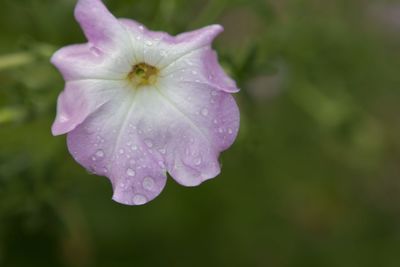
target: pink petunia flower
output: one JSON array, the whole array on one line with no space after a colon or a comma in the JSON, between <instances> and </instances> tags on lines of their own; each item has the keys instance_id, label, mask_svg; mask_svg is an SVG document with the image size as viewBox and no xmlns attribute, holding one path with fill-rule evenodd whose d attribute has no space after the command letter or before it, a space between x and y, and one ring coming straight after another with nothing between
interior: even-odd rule
<instances>
[{"instance_id":1,"label":"pink petunia flower","mask_svg":"<svg viewBox=\"0 0 400 267\"><path fill-rule=\"evenodd\" d=\"M141 205L155 198L164 188L168 172L177 182L185 186L195 186L220 174L220 168L218 159L220 152L228 148L236 138L239 125L239 111L231 94L238 91L235 82L226 75L218 63L216 54L211 47L212 40L224 29L218 25L207 26L201 29L173 36L163 32L152 32L133 20L115 18L106 8L100 0L79 0L75 10L75 16L88 40L88 43L68 46L60 49L53 56L51 61L62 74L66 82L64 91L59 95L56 119L52 127L52 134L57 135L68 133L67 141L69 150L76 161L93 173L109 177L113 187L113 200L128 205Z\"/></svg>"}]
</instances>

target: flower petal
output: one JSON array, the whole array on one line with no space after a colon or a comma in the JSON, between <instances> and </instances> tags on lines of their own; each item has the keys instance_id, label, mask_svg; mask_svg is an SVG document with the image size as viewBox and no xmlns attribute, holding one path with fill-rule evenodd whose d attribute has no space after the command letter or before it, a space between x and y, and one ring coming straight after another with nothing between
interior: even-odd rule
<instances>
[{"instance_id":1,"label":"flower petal","mask_svg":"<svg viewBox=\"0 0 400 267\"><path fill-rule=\"evenodd\" d=\"M81 123L92 113L124 90L124 86L121 82L113 81L89 80L81 80L77 81L70 81L66 83L64 91L58 96L57 115L52 127L52 131L53 135L58 135L66 133L72 130Z\"/></svg>"},{"instance_id":2,"label":"flower petal","mask_svg":"<svg viewBox=\"0 0 400 267\"><path fill-rule=\"evenodd\" d=\"M107 50L112 48L112 46L116 44L116 40L124 37L125 31L118 21L107 9L103 3L99 0L79 0L76 6L75 11L75 17L81 26L85 34L89 41L99 47Z\"/></svg>"},{"instance_id":3,"label":"flower petal","mask_svg":"<svg viewBox=\"0 0 400 267\"><path fill-rule=\"evenodd\" d=\"M161 73L161 76L167 79L177 79L180 81L202 83L218 90L230 93L239 92L235 82L227 75L219 65L216 53L209 46L196 50L180 58L173 63L164 68Z\"/></svg>"},{"instance_id":4,"label":"flower petal","mask_svg":"<svg viewBox=\"0 0 400 267\"><path fill-rule=\"evenodd\" d=\"M200 84L172 84L165 84L163 88L144 87L136 91L127 92L111 100L102 106L74 130L68 134L68 145L71 153L78 162L94 173L109 177L114 187L114 200L129 205L136 205L138 201L134 201L135 196L139 195L143 202L149 201L158 195L164 187L167 170L179 183L189 186L197 185L205 180L215 177L220 171L218 160L219 153L231 145L238 131L239 116L237 107L231 95L227 93L218 91ZM146 182L154 185L151 191L147 189Z\"/></svg>"},{"instance_id":5,"label":"flower petal","mask_svg":"<svg viewBox=\"0 0 400 267\"><path fill-rule=\"evenodd\" d=\"M174 121L178 121L179 123L169 141L169 146L172 147L166 158L167 168L172 177L181 184L188 186L194 186L199 184L205 180L212 178L219 174L220 168L218 161L218 157L220 152L228 148L234 141L238 132L239 124L239 112L236 104L233 98L230 94L220 91L201 83L191 82L180 82L171 81L162 85L159 89L160 94L169 107L168 113Z\"/></svg>"},{"instance_id":6,"label":"flower petal","mask_svg":"<svg viewBox=\"0 0 400 267\"><path fill-rule=\"evenodd\" d=\"M59 50L52 56L51 60L52 64L56 66L58 70L62 73L63 77L66 81L86 79L102 79L100 80L108 79L113 80L122 79L126 73L127 69L131 68L131 64L121 57L112 57L93 45L89 43L88 44L70 45Z\"/></svg>"},{"instance_id":7,"label":"flower petal","mask_svg":"<svg viewBox=\"0 0 400 267\"><path fill-rule=\"evenodd\" d=\"M155 32L147 30L144 26L132 20L126 19L120 19L121 24L125 26L130 35L131 41L136 52L135 57L138 63L142 61L158 67L162 70L162 75L177 74L175 73L181 70L187 73L203 74L200 76L185 77L186 80L197 80L201 79L202 82L209 84L220 90L228 92L238 92L239 90L233 80L227 76L219 64L216 53L211 48L211 44L213 40L223 29L220 25L211 25L198 30L181 34L174 37L162 32ZM182 77L180 72L177 76Z\"/></svg>"},{"instance_id":8,"label":"flower petal","mask_svg":"<svg viewBox=\"0 0 400 267\"><path fill-rule=\"evenodd\" d=\"M79 0L75 9L75 17L80 24L89 42L86 44L68 46L57 51L53 56L51 61L62 73L65 80L74 80L90 78L111 79L122 79L131 68L134 61L133 49L128 35L125 29L121 24L106 8L100 0Z\"/></svg>"},{"instance_id":9,"label":"flower petal","mask_svg":"<svg viewBox=\"0 0 400 267\"><path fill-rule=\"evenodd\" d=\"M149 103L145 88L141 88L144 90L127 92L107 103L89 117L73 131L68 134L68 147L75 160L92 172L109 177L114 189L113 199L118 202L129 205L138 205L146 203L156 197L164 188L166 180L166 171L161 152L152 150L153 144L148 138L150 125L157 126L149 118L153 116L155 111L158 115L158 109L153 110Z\"/></svg>"}]
</instances>

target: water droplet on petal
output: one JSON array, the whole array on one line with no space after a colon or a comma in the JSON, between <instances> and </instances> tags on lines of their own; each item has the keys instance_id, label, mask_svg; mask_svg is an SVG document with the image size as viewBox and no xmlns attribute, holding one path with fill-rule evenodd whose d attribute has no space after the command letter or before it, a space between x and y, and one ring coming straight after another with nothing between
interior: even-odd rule
<instances>
[{"instance_id":1,"label":"water droplet on petal","mask_svg":"<svg viewBox=\"0 0 400 267\"><path fill-rule=\"evenodd\" d=\"M162 154L165 154L166 153L166 149L164 148L162 149L161 149L158 151Z\"/></svg>"},{"instance_id":2,"label":"water droplet on petal","mask_svg":"<svg viewBox=\"0 0 400 267\"><path fill-rule=\"evenodd\" d=\"M233 133L233 130L230 128L228 128L228 133L231 134Z\"/></svg>"},{"instance_id":3,"label":"water droplet on petal","mask_svg":"<svg viewBox=\"0 0 400 267\"><path fill-rule=\"evenodd\" d=\"M217 118L216 120L215 118L213 121L214 124L217 124L218 122Z\"/></svg>"},{"instance_id":4,"label":"water droplet on petal","mask_svg":"<svg viewBox=\"0 0 400 267\"><path fill-rule=\"evenodd\" d=\"M207 108L203 108L201 111L201 113L203 116L207 116L208 114L208 109Z\"/></svg>"},{"instance_id":5,"label":"water droplet on petal","mask_svg":"<svg viewBox=\"0 0 400 267\"><path fill-rule=\"evenodd\" d=\"M197 165L197 166L201 164L202 160L201 157L199 157L195 158L195 162L194 160L195 165Z\"/></svg>"},{"instance_id":6,"label":"water droplet on petal","mask_svg":"<svg viewBox=\"0 0 400 267\"><path fill-rule=\"evenodd\" d=\"M136 173L133 169L129 168L126 170L126 173L127 175L132 177L135 176Z\"/></svg>"},{"instance_id":7,"label":"water droplet on petal","mask_svg":"<svg viewBox=\"0 0 400 267\"><path fill-rule=\"evenodd\" d=\"M216 96L220 93L218 92L214 90L214 91L211 92L212 97L213 96Z\"/></svg>"},{"instance_id":8,"label":"water droplet on petal","mask_svg":"<svg viewBox=\"0 0 400 267\"><path fill-rule=\"evenodd\" d=\"M124 149L120 149L119 152L121 154L125 153L124 152Z\"/></svg>"},{"instance_id":9,"label":"water droplet on petal","mask_svg":"<svg viewBox=\"0 0 400 267\"><path fill-rule=\"evenodd\" d=\"M90 46L90 51L96 56L100 56L102 54L101 50L96 47L92 46L91 48Z\"/></svg>"},{"instance_id":10,"label":"water droplet on petal","mask_svg":"<svg viewBox=\"0 0 400 267\"><path fill-rule=\"evenodd\" d=\"M224 129L223 131L223 128L219 128L218 131L219 133L223 133Z\"/></svg>"},{"instance_id":11,"label":"water droplet on petal","mask_svg":"<svg viewBox=\"0 0 400 267\"><path fill-rule=\"evenodd\" d=\"M152 178L148 176L149 177L145 177L142 183L143 188L147 190L152 190L154 186L154 184L155 184L153 179Z\"/></svg>"},{"instance_id":12,"label":"water droplet on petal","mask_svg":"<svg viewBox=\"0 0 400 267\"><path fill-rule=\"evenodd\" d=\"M135 195L132 200L133 202L133 204L137 205L141 205L146 203L147 201L146 197L142 195L138 194L139 195Z\"/></svg>"},{"instance_id":13,"label":"water droplet on petal","mask_svg":"<svg viewBox=\"0 0 400 267\"><path fill-rule=\"evenodd\" d=\"M97 150L95 154L97 157L103 157L104 156L104 152L101 150Z\"/></svg>"},{"instance_id":14,"label":"water droplet on petal","mask_svg":"<svg viewBox=\"0 0 400 267\"><path fill-rule=\"evenodd\" d=\"M151 148L153 145L152 141L148 139L147 139L144 141L147 147Z\"/></svg>"},{"instance_id":15,"label":"water droplet on petal","mask_svg":"<svg viewBox=\"0 0 400 267\"><path fill-rule=\"evenodd\" d=\"M160 50L160 55L164 57L167 56L167 51L165 50Z\"/></svg>"},{"instance_id":16,"label":"water droplet on petal","mask_svg":"<svg viewBox=\"0 0 400 267\"><path fill-rule=\"evenodd\" d=\"M147 44L145 45L152 46L153 44L153 42L149 40L148 39L145 43Z\"/></svg>"}]
</instances>

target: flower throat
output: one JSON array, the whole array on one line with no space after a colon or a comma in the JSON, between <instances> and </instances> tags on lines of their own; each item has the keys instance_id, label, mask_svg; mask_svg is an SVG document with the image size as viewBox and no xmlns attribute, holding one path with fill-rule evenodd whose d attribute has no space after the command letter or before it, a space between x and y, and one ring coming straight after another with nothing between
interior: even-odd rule
<instances>
[{"instance_id":1,"label":"flower throat","mask_svg":"<svg viewBox=\"0 0 400 267\"><path fill-rule=\"evenodd\" d=\"M142 62L138 64L134 65L131 71L128 75L128 79L135 85L135 87L147 85L152 85L156 83L158 73L159 73L158 69L155 67Z\"/></svg>"}]
</instances>

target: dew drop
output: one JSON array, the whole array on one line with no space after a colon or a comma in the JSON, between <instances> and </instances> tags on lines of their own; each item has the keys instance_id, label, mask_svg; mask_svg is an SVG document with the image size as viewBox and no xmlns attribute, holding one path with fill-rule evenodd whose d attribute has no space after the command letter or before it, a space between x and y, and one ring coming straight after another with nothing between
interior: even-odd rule
<instances>
[{"instance_id":1,"label":"dew drop","mask_svg":"<svg viewBox=\"0 0 400 267\"><path fill-rule=\"evenodd\" d=\"M217 118L216 120L215 118L213 121L214 124L217 124L218 122Z\"/></svg>"},{"instance_id":2,"label":"dew drop","mask_svg":"<svg viewBox=\"0 0 400 267\"><path fill-rule=\"evenodd\" d=\"M136 173L133 169L129 168L126 170L126 173L127 175L132 177L135 176Z\"/></svg>"},{"instance_id":3,"label":"dew drop","mask_svg":"<svg viewBox=\"0 0 400 267\"><path fill-rule=\"evenodd\" d=\"M135 195L132 200L135 205L141 205L146 203L147 201L146 197L142 195L138 194L139 195Z\"/></svg>"},{"instance_id":4,"label":"dew drop","mask_svg":"<svg viewBox=\"0 0 400 267\"><path fill-rule=\"evenodd\" d=\"M130 148L135 151L139 148L135 145L134 145Z\"/></svg>"},{"instance_id":5,"label":"dew drop","mask_svg":"<svg viewBox=\"0 0 400 267\"><path fill-rule=\"evenodd\" d=\"M145 42L147 44L145 45L152 46L153 44L153 42L149 40Z\"/></svg>"},{"instance_id":6,"label":"dew drop","mask_svg":"<svg viewBox=\"0 0 400 267\"><path fill-rule=\"evenodd\" d=\"M198 74L196 73L198 72L193 70L192 73L194 75Z\"/></svg>"},{"instance_id":7,"label":"dew drop","mask_svg":"<svg viewBox=\"0 0 400 267\"><path fill-rule=\"evenodd\" d=\"M213 90L211 93L212 96L217 96L219 93L217 91Z\"/></svg>"},{"instance_id":8,"label":"dew drop","mask_svg":"<svg viewBox=\"0 0 400 267\"><path fill-rule=\"evenodd\" d=\"M145 177L143 180L142 185L144 189L148 190L152 190L154 186L155 183L154 182L153 178L152 178L148 176L149 177Z\"/></svg>"},{"instance_id":9,"label":"dew drop","mask_svg":"<svg viewBox=\"0 0 400 267\"><path fill-rule=\"evenodd\" d=\"M203 116L207 116L208 114L208 109L207 108L203 108L201 111L201 113Z\"/></svg>"},{"instance_id":10,"label":"dew drop","mask_svg":"<svg viewBox=\"0 0 400 267\"><path fill-rule=\"evenodd\" d=\"M167 54L166 50L161 50L160 53L160 55L164 57L168 55Z\"/></svg>"},{"instance_id":11,"label":"dew drop","mask_svg":"<svg viewBox=\"0 0 400 267\"><path fill-rule=\"evenodd\" d=\"M124 149L120 149L119 152L121 154L125 153L124 152Z\"/></svg>"},{"instance_id":12,"label":"dew drop","mask_svg":"<svg viewBox=\"0 0 400 267\"><path fill-rule=\"evenodd\" d=\"M231 134L233 133L233 130L230 128L228 128L228 133Z\"/></svg>"},{"instance_id":13,"label":"dew drop","mask_svg":"<svg viewBox=\"0 0 400 267\"><path fill-rule=\"evenodd\" d=\"M195 165L197 165L197 166L201 164L202 160L201 157L199 157L195 158L195 162L194 160Z\"/></svg>"},{"instance_id":14,"label":"dew drop","mask_svg":"<svg viewBox=\"0 0 400 267\"><path fill-rule=\"evenodd\" d=\"M147 139L144 141L147 147L151 148L153 145L152 141L148 139Z\"/></svg>"},{"instance_id":15,"label":"dew drop","mask_svg":"<svg viewBox=\"0 0 400 267\"><path fill-rule=\"evenodd\" d=\"M96 47L92 46L91 48L90 46L90 51L96 56L100 56L101 54L101 50Z\"/></svg>"},{"instance_id":16,"label":"dew drop","mask_svg":"<svg viewBox=\"0 0 400 267\"><path fill-rule=\"evenodd\" d=\"M97 157L103 157L104 156L104 152L101 150L97 150L95 154Z\"/></svg>"},{"instance_id":17,"label":"dew drop","mask_svg":"<svg viewBox=\"0 0 400 267\"><path fill-rule=\"evenodd\" d=\"M219 133L223 133L224 129L223 131L223 128L219 128L218 131Z\"/></svg>"},{"instance_id":18,"label":"dew drop","mask_svg":"<svg viewBox=\"0 0 400 267\"><path fill-rule=\"evenodd\" d=\"M164 148L162 149L161 149L158 151L162 154L165 154L166 153L166 149Z\"/></svg>"}]
</instances>

